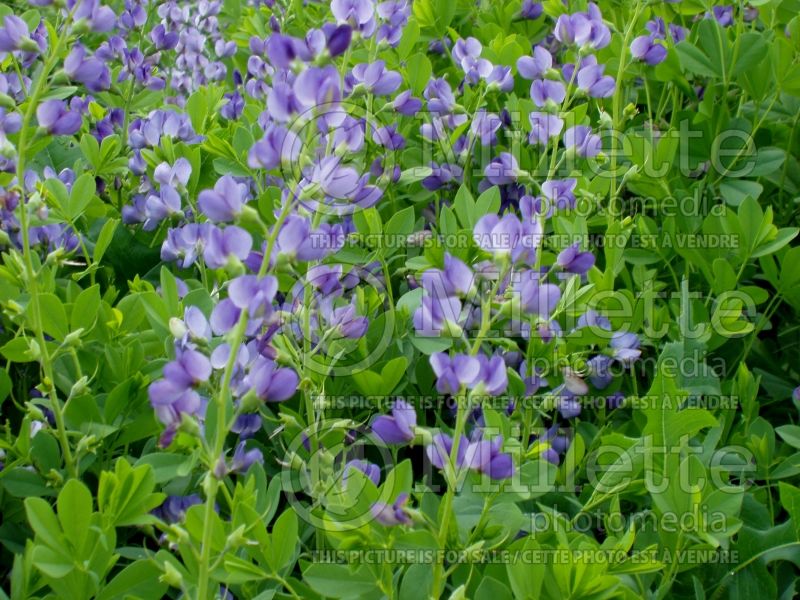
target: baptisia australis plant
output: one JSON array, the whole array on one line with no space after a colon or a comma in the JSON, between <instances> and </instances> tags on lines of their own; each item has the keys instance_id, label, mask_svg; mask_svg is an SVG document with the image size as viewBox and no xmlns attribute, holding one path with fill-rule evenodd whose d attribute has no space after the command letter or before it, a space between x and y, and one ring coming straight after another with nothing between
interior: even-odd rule
<instances>
[{"instance_id":1,"label":"baptisia australis plant","mask_svg":"<svg viewBox=\"0 0 800 600\"><path fill-rule=\"evenodd\" d=\"M764 10L689 2L445 2L437 0L336 0L316 2L190 0L33 0L0 6L0 302L3 306L0 350L13 377L0 378L0 400L19 436L0 436L0 504L4 508L3 549L14 551L11 596L110 597L266 598L271 597L666 597L684 566L652 559L635 564L627 558L655 543L672 550L730 547L742 501L691 496L728 511L725 533L686 529L675 535L612 531L610 517L624 501L645 511L670 514L688 502L676 492L657 495L636 484L594 485L584 467L611 442L622 462L599 461L614 477L628 457L634 470L651 437L675 454L656 466L707 476L691 447L710 454L717 439L694 437L703 429L753 451L754 481L782 481L797 473L796 456L778 450L755 401L759 388L744 362L784 299L797 303L786 245L798 234L754 200L767 186L791 194L800 184L772 147L754 152L756 177L731 175L707 175L716 149L685 177L639 177L639 171L675 154L667 132L685 115L706 133L740 122L761 139L794 141L797 24L790 1ZM669 378L659 364L638 363L657 340L642 330L670 322L665 356L741 351L738 370L723 390L747 400L738 435L738 412L638 410L639 384L652 377L654 397L723 391L715 374ZM753 304L754 323L742 319L742 349L708 332L690 341L677 332L706 318L731 324L713 302L690 298L688 282L712 278L715 294L737 290L743 282L770 282L776 298ZM619 216L634 193L658 198L698 187L734 207L714 222L698 208L682 221ZM480 551L534 549L608 549L625 558L610 565L482 565ZM623 252L632 233L653 239L682 228L731 233L745 244L708 255L647 247ZM325 551L410 549L432 553L424 564L324 564ZM779 84L759 82L737 35L758 47L780 38L774 60L790 66ZM788 527L744 532L759 540L774 534L788 553L798 542ZM751 554L739 569L723 573L714 598L745 570L766 567ZM779 489L788 515L796 521L796 490ZM545 494L553 505L551 525L538 524ZM592 526L582 533L573 525L592 511ZM703 589L699 579L685 578L680 588ZM642 305L655 298L659 308L644 316ZM756 131L775 118L781 127ZM796 431L781 430L790 446Z\"/></svg>"}]
</instances>

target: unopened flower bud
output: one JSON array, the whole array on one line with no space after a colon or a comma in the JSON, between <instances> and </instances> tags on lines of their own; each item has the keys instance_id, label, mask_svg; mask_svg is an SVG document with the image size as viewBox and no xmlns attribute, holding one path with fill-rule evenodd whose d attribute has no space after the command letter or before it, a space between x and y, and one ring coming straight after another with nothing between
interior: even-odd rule
<instances>
[{"instance_id":1,"label":"unopened flower bud","mask_svg":"<svg viewBox=\"0 0 800 600\"><path fill-rule=\"evenodd\" d=\"M181 573L168 561L163 561L164 572L159 578L163 583L167 583L169 586L180 589L183 584L183 578Z\"/></svg>"},{"instance_id":2,"label":"unopened flower bud","mask_svg":"<svg viewBox=\"0 0 800 600\"><path fill-rule=\"evenodd\" d=\"M184 322L180 319L176 317L172 317L169 321L169 328L172 335L175 339L181 339L187 334L188 330Z\"/></svg>"}]
</instances>

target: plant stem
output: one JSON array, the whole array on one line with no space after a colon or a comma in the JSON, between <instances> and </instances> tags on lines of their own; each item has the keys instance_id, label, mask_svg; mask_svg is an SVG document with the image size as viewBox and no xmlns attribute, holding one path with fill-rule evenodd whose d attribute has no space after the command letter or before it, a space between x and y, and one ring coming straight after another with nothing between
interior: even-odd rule
<instances>
[{"instance_id":1,"label":"plant stem","mask_svg":"<svg viewBox=\"0 0 800 600\"><path fill-rule=\"evenodd\" d=\"M213 472L216 462L222 458L228 427L226 416L230 384L238 356L238 350L244 338L248 319L248 311L244 308L230 337L230 353L215 401L217 414L217 427L212 452L208 459L208 465L206 497L198 573L198 599L205 600L208 596L211 559L211 534L213 530L211 522L214 512L214 505L219 488L220 482ZM268 239L263 259L258 274L259 279L269 272L269 260L281 226L290 212L293 202L287 199Z\"/></svg>"},{"instance_id":2,"label":"plant stem","mask_svg":"<svg viewBox=\"0 0 800 600\"><path fill-rule=\"evenodd\" d=\"M612 223L617 210L616 176L617 162L617 138L620 133L622 122L621 108L622 94L622 88L621 84L627 62L627 55L633 30L638 20L642 8L641 0L637 0L633 15L625 31L616 78L617 89L613 98L612 121L612 131L610 165L611 177L609 209L609 225Z\"/></svg>"},{"instance_id":3,"label":"plant stem","mask_svg":"<svg viewBox=\"0 0 800 600\"><path fill-rule=\"evenodd\" d=\"M61 33L37 78L32 91L27 100L28 104L22 119L19 142L17 147L18 155L16 172L17 184L20 188L22 201L19 209L23 259L25 271L24 275L31 297L31 318L40 351L40 362L47 393L56 424L57 434L62 450L65 465L69 476L74 478L78 476L78 469L72 453L66 431L62 407L58 398L55 386L52 359L48 351L43 330L37 278L38 274L33 264L33 254L30 244L30 226L27 206L25 200L25 192L24 179L29 128L40 99L47 89L47 80L55 65L68 37L68 29L72 19L72 11L64 21Z\"/></svg>"},{"instance_id":4,"label":"plant stem","mask_svg":"<svg viewBox=\"0 0 800 600\"><path fill-rule=\"evenodd\" d=\"M453 435L453 442L448 462L445 466L444 472L447 483L443 506L440 511L442 519L438 537L438 545L441 550L445 550L450 526L453 499L460 480L458 461L459 450L469 414L470 400L463 385L458 395L456 424ZM481 326L470 350L470 356L475 356L491 325L491 305L505 276L505 270L499 274L487 299L483 304L481 319ZM432 592L434 598L439 598L444 589L443 572L444 555L438 557L437 561L434 567Z\"/></svg>"}]
</instances>

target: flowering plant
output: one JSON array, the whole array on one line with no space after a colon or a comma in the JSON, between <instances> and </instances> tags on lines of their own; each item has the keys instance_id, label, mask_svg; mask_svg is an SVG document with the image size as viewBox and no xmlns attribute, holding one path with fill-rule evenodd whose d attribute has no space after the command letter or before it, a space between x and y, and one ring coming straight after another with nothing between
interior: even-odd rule
<instances>
[{"instance_id":1,"label":"flowering plant","mask_svg":"<svg viewBox=\"0 0 800 600\"><path fill-rule=\"evenodd\" d=\"M799 369L790 357L800 329L800 248L797 244L800 19L796 0L719 3L696 0L649 1L283 0L14 0L0 7L0 329L2 434L0 438L0 598L487 598L738 597L755 588L790 598L800 563Z\"/></svg>"}]
</instances>

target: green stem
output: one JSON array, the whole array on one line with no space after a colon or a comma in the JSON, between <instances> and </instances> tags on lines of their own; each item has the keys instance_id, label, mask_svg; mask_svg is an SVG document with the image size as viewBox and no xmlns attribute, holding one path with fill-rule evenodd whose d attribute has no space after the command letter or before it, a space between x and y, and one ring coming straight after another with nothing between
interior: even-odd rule
<instances>
[{"instance_id":1,"label":"green stem","mask_svg":"<svg viewBox=\"0 0 800 600\"><path fill-rule=\"evenodd\" d=\"M70 12L62 27L62 31L48 58L38 76L23 116L17 149L18 157L16 173L17 183L21 190L22 201L19 209L23 259L25 271L24 275L31 297L31 319L41 354L40 362L45 384L56 424L57 434L61 447L67 471L71 477L78 477L78 471L67 436L62 407L58 398L54 382L54 375L52 361L47 347L42 324L41 310L39 302L38 275L33 262L33 254L30 243L30 225L27 205L25 201L24 179L29 128L40 99L47 89L47 79L54 68L68 38L68 29L72 19L72 12Z\"/></svg>"},{"instance_id":2,"label":"green stem","mask_svg":"<svg viewBox=\"0 0 800 600\"><path fill-rule=\"evenodd\" d=\"M612 195L609 202L609 225L612 223L617 210L616 176L617 162L617 136L619 135L622 123L622 109L621 105L622 97L622 81L627 61L627 54L632 34L642 8L641 1L637 0L633 16L627 26L621 50L621 54L616 77L617 90L613 97L612 120L612 131L610 165L611 177L610 191Z\"/></svg>"},{"instance_id":3,"label":"green stem","mask_svg":"<svg viewBox=\"0 0 800 600\"><path fill-rule=\"evenodd\" d=\"M211 521L214 513L214 506L220 483L213 473L216 462L222 458L225 440L228 430L228 423L225 417L229 396L229 388L238 355L238 350L244 338L248 319L248 312L245 308L242 312L230 338L230 352L218 393L215 398L217 417L217 429L211 454L208 458L208 465L206 497L198 574L198 599L204 600L208 597L211 560L211 536L213 529ZM259 278L265 276L269 269L269 260L282 225L290 212L293 202L290 200L285 203L269 237L262 262L258 274Z\"/></svg>"},{"instance_id":4,"label":"green stem","mask_svg":"<svg viewBox=\"0 0 800 600\"><path fill-rule=\"evenodd\" d=\"M448 462L445 466L444 472L447 483L447 488L440 513L442 519L438 537L438 544L440 549L446 549L455 492L459 485L460 478L457 460L462 436L466 426L466 421L469 415L470 402L463 385L458 394L456 424L453 435L453 442ZM470 356L475 356L478 352L483 341L491 326L491 305L505 276L505 269L499 275L487 299L483 304L481 326L470 350ZM443 555L434 566L432 593L438 599L444 590L443 571Z\"/></svg>"}]
</instances>

